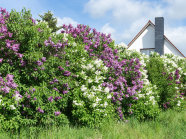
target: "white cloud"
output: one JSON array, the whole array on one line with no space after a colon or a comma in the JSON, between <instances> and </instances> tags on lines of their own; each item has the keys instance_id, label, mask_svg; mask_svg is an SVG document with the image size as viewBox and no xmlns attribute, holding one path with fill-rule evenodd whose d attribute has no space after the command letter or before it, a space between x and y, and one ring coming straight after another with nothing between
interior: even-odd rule
<instances>
[{"instance_id":1,"label":"white cloud","mask_svg":"<svg viewBox=\"0 0 186 139\"><path fill-rule=\"evenodd\" d=\"M101 29L101 32L108 34L111 34L113 36L111 37L115 39L114 34L114 33L117 31L108 24L110 23L106 23Z\"/></svg>"},{"instance_id":2,"label":"white cloud","mask_svg":"<svg viewBox=\"0 0 186 139\"><path fill-rule=\"evenodd\" d=\"M90 0L89 2L85 4L85 6L84 11L89 13L94 17L99 17L104 16L107 11L111 9L112 9L112 4L113 6L114 2L113 0L106 0L108 1L100 0Z\"/></svg>"},{"instance_id":3,"label":"white cloud","mask_svg":"<svg viewBox=\"0 0 186 139\"><path fill-rule=\"evenodd\" d=\"M186 26L181 26L183 27L177 27L171 28L173 27L167 27L165 30L165 34L178 49L186 56L186 38L185 40L186 36L185 38L186 34Z\"/></svg>"},{"instance_id":4,"label":"white cloud","mask_svg":"<svg viewBox=\"0 0 186 139\"><path fill-rule=\"evenodd\" d=\"M186 0L163 0L159 1L135 0L88 0L90 1L86 3L84 8L85 12L89 13L92 17L97 18L104 18L105 16L110 17L111 20L109 25L108 23L103 26L101 30L103 31L106 30L115 30L110 34L115 37L116 41L117 42L121 42L125 41L126 43L130 42L133 38L142 28L150 19L153 23L155 17L163 16L165 20L165 35L172 41L178 49L186 55L186 45L185 47L186 41L185 37L186 35L186 28L185 26L181 26L175 27L178 21L182 21L186 19L186 10L185 6L186 4ZM174 27L169 26L174 24ZM113 28L109 29L111 25L112 27Z\"/></svg>"},{"instance_id":5,"label":"white cloud","mask_svg":"<svg viewBox=\"0 0 186 139\"><path fill-rule=\"evenodd\" d=\"M186 7L185 9L186 4L186 0L164 0L168 5L166 9L165 9L167 13L167 14L170 18L177 19L181 19L186 18Z\"/></svg>"},{"instance_id":6,"label":"white cloud","mask_svg":"<svg viewBox=\"0 0 186 139\"><path fill-rule=\"evenodd\" d=\"M85 6L85 12L89 13L90 14L94 17L99 17L104 16L107 12L111 11L112 13L111 17L112 16L115 20L125 20L127 19L129 21L135 20L142 17L147 16L157 15L159 16L163 14L163 10L161 9L161 5L158 4L154 2L141 1L135 0L106 0L108 1L102 0L90 0Z\"/></svg>"},{"instance_id":7,"label":"white cloud","mask_svg":"<svg viewBox=\"0 0 186 139\"><path fill-rule=\"evenodd\" d=\"M64 24L68 25L71 24L75 27L77 26L78 22L69 17L66 17L60 18L58 16L57 21L57 26L62 26Z\"/></svg>"}]
</instances>

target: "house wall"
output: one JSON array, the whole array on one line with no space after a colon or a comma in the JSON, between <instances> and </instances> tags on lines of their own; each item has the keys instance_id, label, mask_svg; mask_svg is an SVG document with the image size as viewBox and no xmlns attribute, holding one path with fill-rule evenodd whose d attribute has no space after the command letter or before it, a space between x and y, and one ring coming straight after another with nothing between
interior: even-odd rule
<instances>
[{"instance_id":1,"label":"house wall","mask_svg":"<svg viewBox=\"0 0 186 139\"><path fill-rule=\"evenodd\" d=\"M149 25L145 30L133 43L128 49L130 50L134 49L139 52L140 52L140 49L149 48L155 48L155 28L151 25ZM171 53L175 55L183 57L183 56L170 42L165 39L164 40L164 54L169 53L167 54L171 54Z\"/></svg>"},{"instance_id":2,"label":"house wall","mask_svg":"<svg viewBox=\"0 0 186 139\"><path fill-rule=\"evenodd\" d=\"M181 55L179 51L173 46L172 45L170 42L165 39L164 42L164 52L166 55L166 53L168 54L172 54L183 57L183 55Z\"/></svg>"},{"instance_id":3,"label":"house wall","mask_svg":"<svg viewBox=\"0 0 186 139\"><path fill-rule=\"evenodd\" d=\"M151 25L149 25L146 29L137 39L138 40L135 40L133 44L127 49L131 50L134 49L140 52L140 49L149 48L155 48L155 37L154 39L155 34L155 30L153 26Z\"/></svg>"}]
</instances>

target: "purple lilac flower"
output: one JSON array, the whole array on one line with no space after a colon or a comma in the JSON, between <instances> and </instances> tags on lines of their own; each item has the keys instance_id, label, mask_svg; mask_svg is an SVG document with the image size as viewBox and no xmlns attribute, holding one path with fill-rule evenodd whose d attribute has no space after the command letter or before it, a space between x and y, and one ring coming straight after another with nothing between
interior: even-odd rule
<instances>
[{"instance_id":1,"label":"purple lilac flower","mask_svg":"<svg viewBox=\"0 0 186 139\"><path fill-rule=\"evenodd\" d=\"M9 93L10 89L10 88L6 86L0 90L4 91L2 92Z\"/></svg>"},{"instance_id":2,"label":"purple lilac flower","mask_svg":"<svg viewBox=\"0 0 186 139\"><path fill-rule=\"evenodd\" d=\"M71 72L67 71L66 71L62 74L65 76L70 76L71 74Z\"/></svg>"},{"instance_id":3,"label":"purple lilac flower","mask_svg":"<svg viewBox=\"0 0 186 139\"><path fill-rule=\"evenodd\" d=\"M13 81L13 79L14 75L8 74L7 73L6 80L9 81Z\"/></svg>"},{"instance_id":4,"label":"purple lilac flower","mask_svg":"<svg viewBox=\"0 0 186 139\"><path fill-rule=\"evenodd\" d=\"M13 33L8 32L8 36L11 38L13 35Z\"/></svg>"},{"instance_id":5,"label":"purple lilac flower","mask_svg":"<svg viewBox=\"0 0 186 139\"><path fill-rule=\"evenodd\" d=\"M27 97L29 100L31 96L28 94Z\"/></svg>"},{"instance_id":6,"label":"purple lilac flower","mask_svg":"<svg viewBox=\"0 0 186 139\"><path fill-rule=\"evenodd\" d=\"M11 86L14 90L15 89L19 86L15 83L12 83Z\"/></svg>"},{"instance_id":7,"label":"purple lilac flower","mask_svg":"<svg viewBox=\"0 0 186 139\"><path fill-rule=\"evenodd\" d=\"M20 61L21 65L21 66L25 66L26 64L26 62L21 59Z\"/></svg>"},{"instance_id":8,"label":"purple lilac flower","mask_svg":"<svg viewBox=\"0 0 186 139\"><path fill-rule=\"evenodd\" d=\"M56 88L53 88L54 91L55 89L58 93L60 91Z\"/></svg>"},{"instance_id":9,"label":"purple lilac flower","mask_svg":"<svg viewBox=\"0 0 186 139\"><path fill-rule=\"evenodd\" d=\"M53 96L50 96L48 99L48 101L52 102L53 100Z\"/></svg>"},{"instance_id":10,"label":"purple lilac flower","mask_svg":"<svg viewBox=\"0 0 186 139\"><path fill-rule=\"evenodd\" d=\"M0 63L2 63L3 59L4 58L0 58Z\"/></svg>"},{"instance_id":11,"label":"purple lilac flower","mask_svg":"<svg viewBox=\"0 0 186 139\"><path fill-rule=\"evenodd\" d=\"M67 94L68 93L67 89L66 91L63 91L63 94Z\"/></svg>"},{"instance_id":12,"label":"purple lilac flower","mask_svg":"<svg viewBox=\"0 0 186 139\"><path fill-rule=\"evenodd\" d=\"M36 96L35 98L34 96L33 100L37 100Z\"/></svg>"},{"instance_id":13,"label":"purple lilac flower","mask_svg":"<svg viewBox=\"0 0 186 139\"><path fill-rule=\"evenodd\" d=\"M55 96L55 101L62 99L62 97L58 96L56 98Z\"/></svg>"},{"instance_id":14,"label":"purple lilac flower","mask_svg":"<svg viewBox=\"0 0 186 139\"><path fill-rule=\"evenodd\" d=\"M39 28L38 27L38 32L42 32L43 31Z\"/></svg>"},{"instance_id":15,"label":"purple lilac flower","mask_svg":"<svg viewBox=\"0 0 186 139\"><path fill-rule=\"evenodd\" d=\"M60 71L63 70L64 70L64 67L63 69L60 65L58 68Z\"/></svg>"},{"instance_id":16,"label":"purple lilac flower","mask_svg":"<svg viewBox=\"0 0 186 139\"><path fill-rule=\"evenodd\" d=\"M37 91L35 90L37 89L33 88L33 92Z\"/></svg>"},{"instance_id":17,"label":"purple lilac flower","mask_svg":"<svg viewBox=\"0 0 186 139\"><path fill-rule=\"evenodd\" d=\"M61 114L61 112L60 111L56 111L55 114L55 116L57 116Z\"/></svg>"},{"instance_id":18,"label":"purple lilac flower","mask_svg":"<svg viewBox=\"0 0 186 139\"><path fill-rule=\"evenodd\" d=\"M42 62L46 62L46 57L42 57Z\"/></svg>"},{"instance_id":19,"label":"purple lilac flower","mask_svg":"<svg viewBox=\"0 0 186 139\"><path fill-rule=\"evenodd\" d=\"M39 107L37 111L41 113L44 113L44 110L43 110Z\"/></svg>"},{"instance_id":20,"label":"purple lilac flower","mask_svg":"<svg viewBox=\"0 0 186 139\"><path fill-rule=\"evenodd\" d=\"M58 79L54 78L53 82L59 82Z\"/></svg>"},{"instance_id":21,"label":"purple lilac flower","mask_svg":"<svg viewBox=\"0 0 186 139\"><path fill-rule=\"evenodd\" d=\"M38 60L37 63L38 67L39 66L43 65L43 62L42 62Z\"/></svg>"},{"instance_id":22,"label":"purple lilac flower","mask_svg":"<svg viewBox=\"0 0 186 139\"><path fill-rule=\"evenodd\" d=\"M133 97L134 100L138 100L138 98L137 97Z\"/></svg>"},{"instance_id":23,"label":"purple lilac flower","mask_svg":"<svg viewBox=\"0 0 186 139\"><path fill-rule=\"evenodd\" d=\"M166 104L163 104L163 106L166 110L168 108Z\"/></svg>"},{"instance_id":24,"label":"purple lilac flower","mask_svg":"<svg viewBox=\"0 0 186 139\"><path fill-rule=\"evenodd\" d=\"M17 53L17 56L20 58L24 57L23 56L23 54Z\"/></svg>"}]
</instances>

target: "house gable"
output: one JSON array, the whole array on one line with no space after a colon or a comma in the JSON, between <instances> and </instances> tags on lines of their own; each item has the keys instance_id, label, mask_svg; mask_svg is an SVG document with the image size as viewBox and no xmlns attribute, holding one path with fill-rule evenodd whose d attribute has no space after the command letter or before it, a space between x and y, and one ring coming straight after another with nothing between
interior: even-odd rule
<instances>
[{"instance_id":1,"label":"house gable","mask_svg":"<svg viewBox=\"0 0 186 139\"><path fill-rule=\"evenodd\" d=\"M140 49L153 48L155 48L155 25L149 20L148 22L142 29L134 38L128 45L128 49L130 50L134 49L138 51L140 51ZM176 55L178 56L185 57L166 36L164 34L164 50L165 54L167 53Z\"/></svg>"}]
</instances>

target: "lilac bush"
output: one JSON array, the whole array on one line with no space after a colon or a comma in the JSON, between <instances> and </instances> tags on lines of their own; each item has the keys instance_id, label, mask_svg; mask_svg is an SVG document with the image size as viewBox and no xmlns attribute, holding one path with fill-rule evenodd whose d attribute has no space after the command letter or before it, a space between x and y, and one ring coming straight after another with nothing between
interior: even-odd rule
<instances>
[{"instance_id":1,"label":"lilac bush","mask_svg":"<svg viewBox=\"0 0 186 139\"><path fill-rule=\"evenodd\" d=\"M71 25L64 25L60 34L52 33L46 22L40 22L36 23L32 17L30 11L23 9L20 13L13 10L9 14L5 9L1 9L0 12L0 124L3 129L20 129L21 126L41 126L62 125L70 123L96 127L106 120L124 120L131 116L137 117L138 119L143 120L156 117L160 111L159 106L166 109L175 106L182 109L184 97L185 70L184 65L185 60L172 57L168 55L161 57L154 53L149 57L136 52L127 50L124 44L116 45L112 39L110 34L107 35L90 28L89 26L79 24L76 28ZM161 61L159 66L151 68L150 64L154 62L156 57ZM157 82L157 78L153 75L157 72L161 82ZM164 69L160 74L157 67ZM166 84L167 89L161 87ZM167 91L167 94L162 92Z\"/></svg>"}]
</instances>

